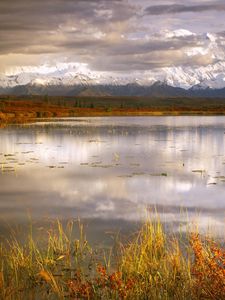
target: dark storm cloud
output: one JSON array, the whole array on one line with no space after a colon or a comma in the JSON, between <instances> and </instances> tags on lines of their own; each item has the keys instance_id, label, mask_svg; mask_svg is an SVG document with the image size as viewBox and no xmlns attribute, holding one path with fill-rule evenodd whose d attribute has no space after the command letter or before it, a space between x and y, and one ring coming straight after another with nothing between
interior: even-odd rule
<instances>
[{"instance_id":1,"label":"dark storm cloud","mask_svg":"<svg viewBox=\"0 0 225 300\"><path fill-rule=\"evenodd\" d=\"M130 17L134 12L131 5L125 5L123 1L117 0L112 0L108 1L102 0L41 0L38 1L34 0L21 0L13 2L2 0L0 2L0 15L1 19L0 28L2 30L16 30L16 31L25 29L29 31L36 30L48 30L56 27L70 18L79 23L81 20L91 24L97 24L110 21L121 21ZM107 9L109 13L111 10L111 14L107 14ZM104 13L100 14L99 15L99 11Z\"/></svg>"},{"instance_id":2,"label":"dark storm cloud","mask_svg":"<svg viewBox=\"0 0 225 300\"><path fill-rule=\"evenodd\" d=\"M117 43L112 46L111 41L106 39L107 40L79 40L77 39L73 41L68 41L60 43L60 47L65 47L65 49L84 48L92 47L93 51L96 49L97 53L102 51L108 55L118 56L123 55L136 55L148 53L157 51L178 50L186 47L190 47L195 46L200 44L199 39L195 36L186 36L188 37L173 38L166 40L161 39L141 40L132 40L122 39Z\"/></svg>"},{"instance_id":3,"label":"dark storm cloud","mask_svg":"<svg viewBox=\"0 0 225 300\"><path fill-rule=\"evenodd\" d=\"M44 43L48 46L48 39L52 47L58 43L59 36L62 32L67 33L70 31L74 34L70 39L76 39L79 33L84 40L87 39L86 35L89 35L88 39L92 41L91 32L87 32L87 28L93 28L97 31L102 29L106 30L113 23L125 21L132 17L135 13L134 7L119 0L103 1L105 0L69 0L65 1L61 0L44 0L46 1L23 0L12 2L0 0L0 38L1 42L0 53L15 52L21 51L27 47L34 44L39 45ZM76 30L66 29L76 27ZM60 37L63 41L63 36Z\"/></svg>"},{"instance_id":4,"label":"dark storm cloud","mask_svg":"<svg viewBox=\"0 0 225 300\"><path fill-rule=\"evenodd\" d=\"M224 5L217 1L214 5L211 1L206 4L194 4L188 0L185 5L180 5L178 0L174 0L174 4L165 6L166 1L159 1L157 7L154 0L145 0L136 1L132 0L23 0L12 1L0 0L0 69L4 70L8 66L28 64L33 61L33 65L41 64L45 57L54 62L58 60L88 64L91 69L109 71L146 70L174 65L204 65L211 62L210 54L203 55L199 54L189 57L184 51L197 47L207 47L208 42L202 34L176 35L166 35L167 29L173 30L187 27L182 27L182 22L185 22L185 18L179 19L179 12L196 12L197 23L204 29L204 22L208 21L207 16L202 23L201 11L207 11L211 14L225 9ZM172 25L170 20L166 18L157 18L158 14L177 13ZM224 26L218 26L221 31L218 36L222 48ZM195 32L188 19L189 30ZM219 18L213 23L222 22ZM147 16L143 18L143 10ZM154 19L150 23L149 19Z\"/></svg>"},{"instance_id":5,"label":"dark storm cloud","mask_svg":"<svg viewBox=\"0 0 225 300\"><path fill-rule=\"evenodd\" d=\"M108 71L106 70L115 71L144 70L149 70L149 69L179 65L186 65L190 64L195 65L203 65L213 62L208 56L194 57L187 57L183 49L190 47L200 46L204 45L200 37L194 35L179 37L174 37L167 39L164 37L155 35L155 38L148 39L134 40L121 39L115 43L114 43L109 39L95 41L89 40L80 40L76 39L73 41L68 41L62 42L59 46L66 49L76 49L76 53L83 56L85 58L92 70ZM90 53L90 48L91 50L91 56Z\"/></svg>"},{"instance_id":6,"label":"dark storm cloud","mask_svg":"<svg viewBox=\"0 0 225 300\"><path fill-rule=\"evenodd\" d=\"M214 10L218 11L225 10L225 4L221 4L217 3L219 4L207 4L183 5L177 4L163 5L159 5L149 6L145 8L144 13L147 15L157 15L170 14L185 13L189 13L189 12L193 13L197 13L201 12Z\"/></svg>"}]
</instances>

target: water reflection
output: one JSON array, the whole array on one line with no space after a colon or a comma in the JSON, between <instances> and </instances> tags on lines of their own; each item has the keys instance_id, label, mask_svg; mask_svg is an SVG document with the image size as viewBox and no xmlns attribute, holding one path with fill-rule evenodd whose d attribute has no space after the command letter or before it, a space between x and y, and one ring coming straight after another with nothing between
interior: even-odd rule
<instances>
[{"instance_id":1,"label":"water reflection","mask_svg":"<svg viewBox=\"0 0 225 300\"><path fill-rule=\"evenodd\" d=\"M59 120L58 122L40 123L22 127L12 127L0 130L0 220L20 222L26 218L28 211L34 219L38 220L44 217L65 218L77 217L107 221L138 221L146 215L146 208L153 210L155 206L165 222L182 222L186 212L190 221L198 219L203 229L210 225L220 234L224 226L225 198L225 117L157 117L119 118L83 118ZM181 214L181 208L185 213Z\"/></svg>"}]
</instances>

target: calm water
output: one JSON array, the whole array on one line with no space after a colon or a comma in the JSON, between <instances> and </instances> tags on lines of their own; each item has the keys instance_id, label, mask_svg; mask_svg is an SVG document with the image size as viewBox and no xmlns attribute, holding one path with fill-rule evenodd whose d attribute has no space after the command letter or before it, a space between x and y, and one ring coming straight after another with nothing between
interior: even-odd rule
<instances>
[{"instance_id":1,"label":"calm water","mask_svg":"<svg viewBox=\"0 0 225 300\"><path fill-rule=\"evenodd\" d=\"M222 234L224 230L225 202L225 117L112 117L110 118L80 118L59 120L55 122L34 124L21 127L9 127L0 131L0 224L13 222L18 223L28 219L29 214L33 220L41 221L45 218L57 218L66 219L79 217L86 220L91 220L91 228L118 229L129 224L135 224L144 218L147 211L156 209L165 223L189 223L198 221L200 228L205 229L209 227L217 234Z\"/></svg>"}]
</instances>

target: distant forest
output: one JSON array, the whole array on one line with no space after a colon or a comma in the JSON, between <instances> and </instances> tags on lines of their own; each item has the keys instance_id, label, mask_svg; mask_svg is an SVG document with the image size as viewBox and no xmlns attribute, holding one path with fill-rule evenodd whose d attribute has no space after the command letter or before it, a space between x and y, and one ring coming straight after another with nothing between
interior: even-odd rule
<instances>
[{"instance_id":1,"label":"distant forest","mask_svg":"<svg viewBox=\"0 0 225 300\"><path fill-rule=\"evenodd\" d=\"M225 115L225 98L204 98L172 97L117 97L113 96L91 97L64 97L48 96L0 96L0 122L23 122L39 118L65 117L84 116L117 116L154 115Z\"/></svg>"}]
</instances>

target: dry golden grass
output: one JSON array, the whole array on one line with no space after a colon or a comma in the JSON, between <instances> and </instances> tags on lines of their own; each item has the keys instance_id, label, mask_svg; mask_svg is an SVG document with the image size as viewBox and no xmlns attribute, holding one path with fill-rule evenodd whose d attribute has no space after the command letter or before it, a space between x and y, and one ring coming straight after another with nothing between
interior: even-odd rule
<instances>
[{"instance_id":1,"label":"dry golden grass","mask_svg":"<svg viewBox=\"0 0 225 300\"><path fill-rule=\"evenodd\" d=\"M201 237L197 233L188 235L187 242L177 236L166 234L160 221L154 222L149 221L144 224L138 234L128 244L120 246L117 250L120 255L111 262L112 254L100 256L89 245L85 237L82 224L78 221L79 237L75 240L71 238L74 224L70 221L65 229L59 221L54 228L48 231L47 243L40 246L32 237L32 230L26 243L22 245L13 237L5 244L0 246L0 299L12 300L23 299L161 299L205 299L220 300L225 298L225 251L211 240Z\"/></svg>"}]
</instances>

